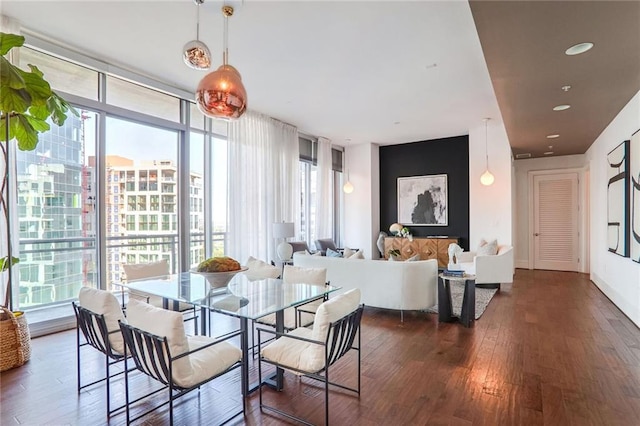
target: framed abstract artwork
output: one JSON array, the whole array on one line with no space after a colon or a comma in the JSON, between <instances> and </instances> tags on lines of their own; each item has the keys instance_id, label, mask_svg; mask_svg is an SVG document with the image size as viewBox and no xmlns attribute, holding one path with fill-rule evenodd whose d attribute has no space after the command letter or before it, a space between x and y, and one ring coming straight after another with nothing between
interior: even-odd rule
<instances>
[{"instance_id":1,"label":"framed abstract artwork","mask_svg":"<svg viewBox=\"0 0 640 426\"><path fill-rule=\"evenodd\" d=\"M640 263L640 129L632 135L630 143L630 161L629 165L630 185L630 218L631 222L630 229L630 256L633 261Z\"/></svg>"},{"instance_id":2,"label":"framed abstract artwork","mask_svg":"<svg viewBox=\"0 0 640 426\"><path fill-rule=\"evenodd\" d=\"M397 178L398 214L398 222L405 225L420 226L448 226L448 207L447 178L446 174L434 175L407 177Z\"/></svg>"},{"instance_id":3,"label":"framed abstract artwork","mask_svg":"<svg viewBox=\"0 0 640 426\"><path fill-rule=\"evenodd\" d=\"M624 141L610 152L607 157L607 235L608 251L624 257L629 257L629 198L630 194L629 187L629 141Z\"/></svg>"}]
</instances>

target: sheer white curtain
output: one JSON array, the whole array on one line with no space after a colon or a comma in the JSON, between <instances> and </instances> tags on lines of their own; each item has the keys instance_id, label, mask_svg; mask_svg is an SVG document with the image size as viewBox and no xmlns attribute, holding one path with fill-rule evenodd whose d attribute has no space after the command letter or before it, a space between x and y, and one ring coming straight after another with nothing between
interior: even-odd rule
<instances>
[{"instance_id":1,"label":"sheer white curtain","mask_svg":"<svg viewBox=\"0 0 640 426\"><path fill-rule=\"evenodd\" d=\"M331 141L325 138L319 138L317 144L316 189L315 187L316 201L315 224L314 234L316 239L329 238L333 238L333 193L332 170L332 158Z\"/></svg>"},{"instance_id":2,"label":"sheer white curtain","mask_svg":"<svg viewBox=\"0 0 640 426\"><path fill-rule=\"evenodd\" d=\"M227 254L243 263L251 256L267 261L275 259L275 247L277 243L272 236L272 223L284 221L295 223L296 233L300 228L299 152L298 131L295 127L252 111L247 111L240 119L229 124L228 140L229 146L229 190L228 241Z\"/></svg>"}]
</instances>

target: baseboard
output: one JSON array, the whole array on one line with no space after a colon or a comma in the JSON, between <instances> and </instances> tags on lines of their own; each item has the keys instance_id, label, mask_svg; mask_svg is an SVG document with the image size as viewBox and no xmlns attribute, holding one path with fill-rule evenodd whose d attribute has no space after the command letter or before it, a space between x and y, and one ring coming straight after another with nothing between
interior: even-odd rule
<instances>
[{"instance_id":1,"label":"baseboard","mask_svg":"<svg viewBox=\"0 0 640 426\"><path fill-rule=\"evenodd\" d=\"M529 269L529 264L528 260L515 260L515 268L522 269Z\"/></svg>"},{"instance_id":2,"label":"baseboard","mask_svg":"<svg viewBox=\"0 0 640 426\"><path fill-rule=\"evenodd\" d=\"M590 273L590 279L602 293L606 297L633 323L640 329L640 321L637 321L626 313L628 312L633 312L634 307L630 305L626 299L603 279L594 273Z\"/></svg>"}]
</instances>

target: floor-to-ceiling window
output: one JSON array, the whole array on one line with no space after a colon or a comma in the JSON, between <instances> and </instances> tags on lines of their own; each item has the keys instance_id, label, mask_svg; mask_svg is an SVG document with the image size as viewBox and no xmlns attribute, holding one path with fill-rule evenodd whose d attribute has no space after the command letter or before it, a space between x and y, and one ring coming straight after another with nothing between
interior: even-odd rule
<instances>
[{"instance_id":1,"label":"floor-to-ceiling window","mask_svg":"<svg viewBox=\"0 0 640 426\"><path fill-rule=\"evenodd\" d=\"M121 266L128 263L144 263L167 259L173 271L188 270L192 265L213 254L224 254L226 237L227 184L226 169L226 123L205 118L189 100L193 95L162 86L155 89L148 79L140 78L144 84L137 84L129 71L126 79L103 72L112 67L87 59L91 66L78 65L78 55L73 53L74 63L62 59L65 52L61 47L52 55L30 47L20 48L20 66L24 68L29 64L39 66L54 89L73 104L80 113L79 117L71 116L62 127L52 125L51 130L41 135L37 149L31 152L16 151L16 175L18 213L11 228L19 233L19 273L13 284L15 306L24 309L61 305L75 298L81 285L112 289L112 285L126 279ZM215 229L208 246L205 231L208 223ZM27 42L37 47L38 39L27 37ZM186 261L178 252L188 246ZM207 202L216 207L207 210Z\"/></svg>"},{"instance_id":2,"label":"floor-to-ceiling window","mask_svg":"<svg viewBox=\"0 0 640 426\"><path fill-rule=\"evenodd\" d=\"M306 241L309 247L313 250L315 246L315 239L326 238L326 235L315 235L317 216L316 212L317 198L317 157L316 140L311 137L305 136L299 138L300 154L299 170L300 182L300 228L296 240ZM342 151L332 148L332 163L331 188L333 207L333 233L332 237L336 242L340 242L340 213L342 198L339 184L342 180Z\"/></svg>"}]
</instances>

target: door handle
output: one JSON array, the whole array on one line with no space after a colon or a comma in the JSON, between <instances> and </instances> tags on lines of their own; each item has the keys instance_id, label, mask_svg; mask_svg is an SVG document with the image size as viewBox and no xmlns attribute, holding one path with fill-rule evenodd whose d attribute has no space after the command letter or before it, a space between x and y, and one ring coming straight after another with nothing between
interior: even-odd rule
<instances>
[{"instance_id":1,"label":"door handle","mask_svg":"<svg viewBox=\"0 0 640 426\"><path fill-rule=\"evenodd\" d=\"M538 236L541 234L537 233L534 233L534 236Z\"/></svg>"}]
</instances>

